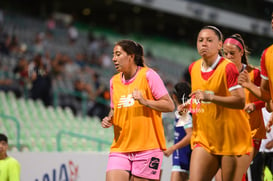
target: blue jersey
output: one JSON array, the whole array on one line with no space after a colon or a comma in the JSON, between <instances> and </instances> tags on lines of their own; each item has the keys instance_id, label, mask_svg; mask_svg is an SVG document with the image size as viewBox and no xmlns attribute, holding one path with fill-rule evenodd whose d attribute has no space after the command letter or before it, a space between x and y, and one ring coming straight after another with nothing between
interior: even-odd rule
<instances>
[{"instance_id":1,"label":"blue jersey","mask_svg":"<svg viewBox=\"0 0 273 181\"><path fill-rule=\"evenodd\" d=\"M190 160L191 152L190 144L182 148L178 149L173 152L173 157L172 155L173 161L173 166L180 166L181 169L188 171L189 169ZM179 119L177 117L175 118L174 127L174 144L175 144L184 138L186 134L185 129L193 127L192 126L192 118L189 113L188 120L182 127L179 123Z\"/></svg>"}]
</instances>

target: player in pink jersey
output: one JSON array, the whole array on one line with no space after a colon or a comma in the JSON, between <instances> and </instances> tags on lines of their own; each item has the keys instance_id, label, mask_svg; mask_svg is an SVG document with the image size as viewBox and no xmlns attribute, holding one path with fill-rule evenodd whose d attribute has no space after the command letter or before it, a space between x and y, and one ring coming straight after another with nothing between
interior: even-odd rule
<instances>
[{"instance_id":1,"label":"player in pink jersey","mask_svg":"<svg viewBox=\"0 0 273 181\"><path fill-rule=\"evenodd\" d=\"M157 73L153 70L144 65L143 48L141 45L131 40L121 40L115 44L113 51L113 61L116 69L119 73L113 76L110 82L111 106L111 110L108 116L103 119L101 124L103 128L108 128L114 125L114 139L110 151L107 168L106 177L106 181L127 181L131 178L131 181L141 180L145 181L152 180L158 180L160 176L160 172L163 156L163 152L166 148L164 131L161 114L163 112L169 112L173 111L175 106L166 89L163 82Z\"/></svg>"}]
</instances>

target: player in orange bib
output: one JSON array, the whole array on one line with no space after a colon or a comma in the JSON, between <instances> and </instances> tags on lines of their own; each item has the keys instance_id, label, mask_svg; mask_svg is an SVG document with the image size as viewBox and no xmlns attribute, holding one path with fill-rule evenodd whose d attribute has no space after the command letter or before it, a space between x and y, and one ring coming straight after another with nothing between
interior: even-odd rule
<instances>
[{"instance_id":1,"label":"player in orange bib","mask_svg":"<svg viewBox=\"0 0 273 181\"><path fill-rule=\"evenodd\" d=\"M243 110L245 103L245 97L243 88L237 84L237 79L239 74L235 64L221 56L222 43L223 37L219 29L213 26L205 26L200 31L197 38L197 49L202 58L196 61L190 65L189 70L191 76L192 90L191 99L195 99L195 103L200 105L194 107L197 109L193 115L193 130L191 142L193 151L190 163L190 181L211 181L220 167L222 170L222 181L236 181L241 180L249 165L249 153L252 152L251 132L247 117ZM183 109L182 105L179 109Z\"/></svg>"},{"instance_id":2,"label":"player in orange bib","mask_svg":"<svg viewBox=\"0 0 273 181\"><path fill-rule=\"evenodd\" d=\"M249 53L242 37L238 34L234 34L226 39L224 42L223 47L224 56L233 62L234 62L240 74L245 70L248 72L251 82L257 86L260 86L261 78L259 69L249 64L247 55ZM245 89L246 104L244 109L246 113L249 118L249 121L251 129L253 144L254 148L253 155L250 161L250 163L259 151L261 143L261 140L266 138L266 131L265 127L262 113L262 109L265 105L265 102L260 100L248 90ZM245 177L242 179L245 180Z\"/></svg>"},{"instance_id":3,"label":"player in orange bib","mask_svg":"<svg viewBox=\"0 0 273 181\"><path fill-rule=\"evenodd\" d=\"M102 128L108 128L114 125L114 139L110 151L107 168L106 177L106 181L127 181L131 178L131 181L141 180L145 181L152 180L158 180L160 176L160 172L163 156L163 152L166 148L164 130L162 122L161 112L170 112L174 110L174 104L167 91L162 80L156 72L148 67L144 66L143 47L139 44L131 40L121 40L115 44L113 51L113 60L116 70L120 72L113 76L110 81L111 109L109 115L102 120Z\"/></svg>"},{"instance_id":4,"label":"player in orange bib","mask_svg":"<svg viewBox=\"0 0 273 181\"><path fill-rule=\"evenodd\" d=\"M247 71L243 71L240 75L238 81L242 86L246 88L250 91L257 97L262 100L266 102L266 107L269 112L273 112L273 101L272 103L273 95L273 45L271 45L263 51L261 58L260 64L261 68L261 83L260 87L257 86L251 83L251 80L249 76ZM273 123L273 113L267 126L269 130L271 128L270 127ZM271 19L272 31L273 29L273 13L272 11Z\"/></svg>"}]
</instances>

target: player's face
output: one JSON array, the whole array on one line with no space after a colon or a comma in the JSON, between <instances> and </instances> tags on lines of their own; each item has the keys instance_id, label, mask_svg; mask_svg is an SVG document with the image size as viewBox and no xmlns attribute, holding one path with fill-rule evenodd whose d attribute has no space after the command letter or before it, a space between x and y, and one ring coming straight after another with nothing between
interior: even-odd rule
<instances>
[{"instance_id":1,"label":"player's face","mask_svg":"<svg viewBox=\"0 0 273 181\"><path fill-rule=\"evenodd\" d=\"M222 43L219 39L218 37L213 30L208 29L204 29L199 32L197 40L197 45L198 53L205 59L209 58L210 57L214 57L212 56L218 55L219 50L221 49Z\"/></svg>"},{"instance_id":2,"label":"player's face","mask_svg":"<svg viewBox=\"0 0 273 181\"><path fill-rule=\"evenodd\" d=\"M224 57L230 60L236 64L237 64L237 65L241 63L241 59L243 55L243 53L237 46L233 44L227 43L228 44L224 44L223 47Z\"/></svg>"},{"instance_id":3,"label":"player's face","mask_svg":"<svg viewBox=\"0 0 273 181\"><path fill-rule=\"evenodd\" d=\"M133 61L133 55L129 55L123 50L121 46L117 45L116 45L113 50L113 56L112 60L114 63L116 70L120 72L124 72L130 68Z\"/></svg>"},{"instance_id":4,"label":"player's face","mask_svg":"<svg viewBox=\"0 0 273 181\"><path fill-rule=\"evenodd\" d=\"M8 144L4 141L0 141L0 156L5 155L7 151L8 147Z\"/></svg>"}]
</instances>

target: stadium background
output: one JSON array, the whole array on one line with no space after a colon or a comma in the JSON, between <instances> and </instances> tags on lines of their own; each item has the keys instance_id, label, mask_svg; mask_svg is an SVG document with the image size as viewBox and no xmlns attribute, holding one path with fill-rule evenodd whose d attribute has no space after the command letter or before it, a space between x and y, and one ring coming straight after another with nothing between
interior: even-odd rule
<instances>
[{"instance_id":1,"label":"stadium background","mask_svg":"<svg viewBox=\"0 0 273 181\"><path fill-rule=\"evenodd\" d=\"M270 28L270 21L273 4L271 0L244 0L240 1L232 0L228 1L222 0L215 1L211 0L189 0L185 2L199 5L200 9L196 10L196 14L190 17L181 15L174 11L150 8L158 0L96 0L63 1L59 0L1 0L0 8L5 14L5 21L11 21L13 26L17 23L24 27L25 18L35 19L43 23L52 14L63 20L68 16L72 18L80 33L86 34L92 32L96 37L105 36L111 45L120 38L128 38L133 39L143 44L147 54L151 54L154 61L149 62L151 67L158 69L159 73L165 77L166 86L170 82L175 83L183 78L183 74L189 63L198 57L195 47L196 36L201 27L208 24L215 25L221 29L225 37L235 33L241 33L251 53L250 59L252 64L259 66L259 58L263 49L273 42L272 32L268 33L268 28L264 28L264 33L257 33L256 24L251 27L254 31L245 31L235 26L226 26L219 22L202 20L202 8L210 7L218 9L220 15L222 11L234 13L239 17L245 17L258 21L266 21ZM47 162L44 167L40 166L36 174L32 174L34 178L42 177L42 173L48 173L57 166L70 159L80 163L80 168L89 166L95 171L94 164L105 160L105 156L112 138L111 130L105 130L100 127L98 117L85 116L83 109L80 115L75 116L70 109L64 109L57 105L47 107L40 101L34 101L30 99L18 98L11 92L0 92L1 103L0 110L0 131L7 133L10 139L10 152L19 158L23 166L23 177L29 178L29 169L33 169L34 161L27 165L28 159L40 157L48 159L62 157L57 152L63 153L65 159L53 164ZM170 145L172 138L172 124L173 114L164 114L166 135ZM103 74L101 80L107 86L110 77L114 73L113 69L104 70L99 68L95 70ZM77 154L83 152L90 153L87 163L77 159ZM98 172L89 172L94 175L103 174L105 162ZM163 178L169 178L169 165L165 166L165 174ZM91 160L101 153L105 154L103 159ZM174 1L180 0L166 0L166 7ZM26 30L37 29L29 25ZM5 56L0 56L0 62L4 60ZM169 159L165 164L170 164ZM140 5L134 2L141 2ZM78 178L84 181L85 178ZM97 179L105 177L103 175Z\"/></svg>"}]
</instances>

